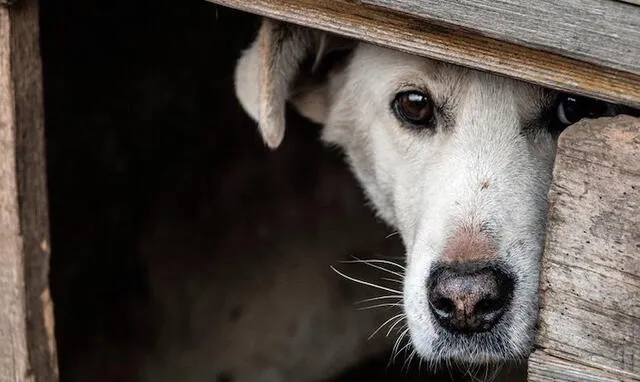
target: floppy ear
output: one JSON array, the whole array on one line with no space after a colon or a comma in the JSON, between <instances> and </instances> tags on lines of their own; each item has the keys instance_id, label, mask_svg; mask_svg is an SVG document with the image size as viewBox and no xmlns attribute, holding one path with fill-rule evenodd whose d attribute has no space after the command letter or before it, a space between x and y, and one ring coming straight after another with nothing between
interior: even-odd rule
<instances>
[{"instance_id":1,"label":"floppy ear","mask_svg":"<svg viewBox=\"0 0 640 382\"><path fill-rule=\"evenodd\" d=\"M256 121L263 139L269 147L275 149L280 145L284 137L285 127L285 107L287 100L291 100L300 113L316 122L323 122L328 109L326 78L320 80L314 74L328 71L322 61L333 51L348 49L351 45L348 40L319 31L264 18L257 38L238 61L235 73L235 87L236 95L245 111ZM310 68L303 68L305 63L311 63Z\"/></svg>"}]
</instances>

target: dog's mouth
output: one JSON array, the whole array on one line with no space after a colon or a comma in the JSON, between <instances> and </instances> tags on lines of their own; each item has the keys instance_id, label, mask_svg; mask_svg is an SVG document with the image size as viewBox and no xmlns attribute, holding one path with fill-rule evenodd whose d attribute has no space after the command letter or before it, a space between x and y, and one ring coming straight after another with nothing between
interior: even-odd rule
<instances>
[{"instance_id":1,"label":"dog's mouth","mask_svg":"<svg viewBox=\"0 0 640 382\"><path fill-rule=\"evenodd\" d=\"M526 359L528 352L516 348L507 331L501 328L494 328L492 331L469 334L454 334L447 331L442 331L439 335L432 343L432 354L437 355L438 361L451 361L472 364L488 364L509 361L520 361Z\"/></svg>"}]
</instances>

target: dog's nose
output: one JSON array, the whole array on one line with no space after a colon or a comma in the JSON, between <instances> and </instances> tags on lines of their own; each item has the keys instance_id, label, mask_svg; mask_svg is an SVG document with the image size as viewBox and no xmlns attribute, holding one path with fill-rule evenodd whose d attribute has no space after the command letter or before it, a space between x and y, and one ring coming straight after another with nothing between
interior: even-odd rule
<instances>
[{"instance_id":1,"label":"dog's nose","mask_svg":"<svg viewBox=\"0 0 640 382\"><path fill-rule=\"evenodd\" d=\"M427 287L428 298L431 311L441 326L452 332L459 333L470 333L488 331L498 322L510 304L514 285L513 278L496 266L485 264L481 265L460 263L460 264L437 266L431 273Z\"/></svg>"}]
</instances>

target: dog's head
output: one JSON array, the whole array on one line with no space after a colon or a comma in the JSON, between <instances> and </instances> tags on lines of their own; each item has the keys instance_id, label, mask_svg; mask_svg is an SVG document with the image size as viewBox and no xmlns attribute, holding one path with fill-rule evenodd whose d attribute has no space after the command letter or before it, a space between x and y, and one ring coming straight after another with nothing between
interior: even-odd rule
<instances>
[{"instance_id":1,"label":"dog's head","mask_svg":"<svg viewBox=\"0 0 640 382\"><path fill-rule=\"evenodd\" d=\"M349 40L305 28L265 21L254 44L240 58L236 72L236 92L243 107L258 123L266 144L275 149L285 136L284 110L286 101L294 105L300 113L323 125L323 140L343 148L351 166L380 216L399 231L407 250L407 268L404 283L404 308L413 345L421 357L432 360L449 359L477 362L526 357L531 349L537 312L538 273L544 238L548 193L558 132L579 118L610 113L609 104L564 95L523 82Z\"/></svg>"}]
</instances>

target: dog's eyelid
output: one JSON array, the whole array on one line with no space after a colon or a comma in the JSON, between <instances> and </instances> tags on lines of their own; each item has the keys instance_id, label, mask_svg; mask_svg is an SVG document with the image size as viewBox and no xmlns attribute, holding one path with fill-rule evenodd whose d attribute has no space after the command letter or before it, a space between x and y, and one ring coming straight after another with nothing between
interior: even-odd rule
<instances>
[{"instance_id":1,"label":"dog's eyelid","mask_svg":"<svg viewBox=\"0 0 640 382\"><path fill-rule=\"evenodd\" d=\"M421 81L402 80L397 82L397 85L393 87L391 93L391 97L398 93L402 92L413 91L421 92L427 95L431 95L430 87L425 83Z\"/></svg>"}]
</instances>

